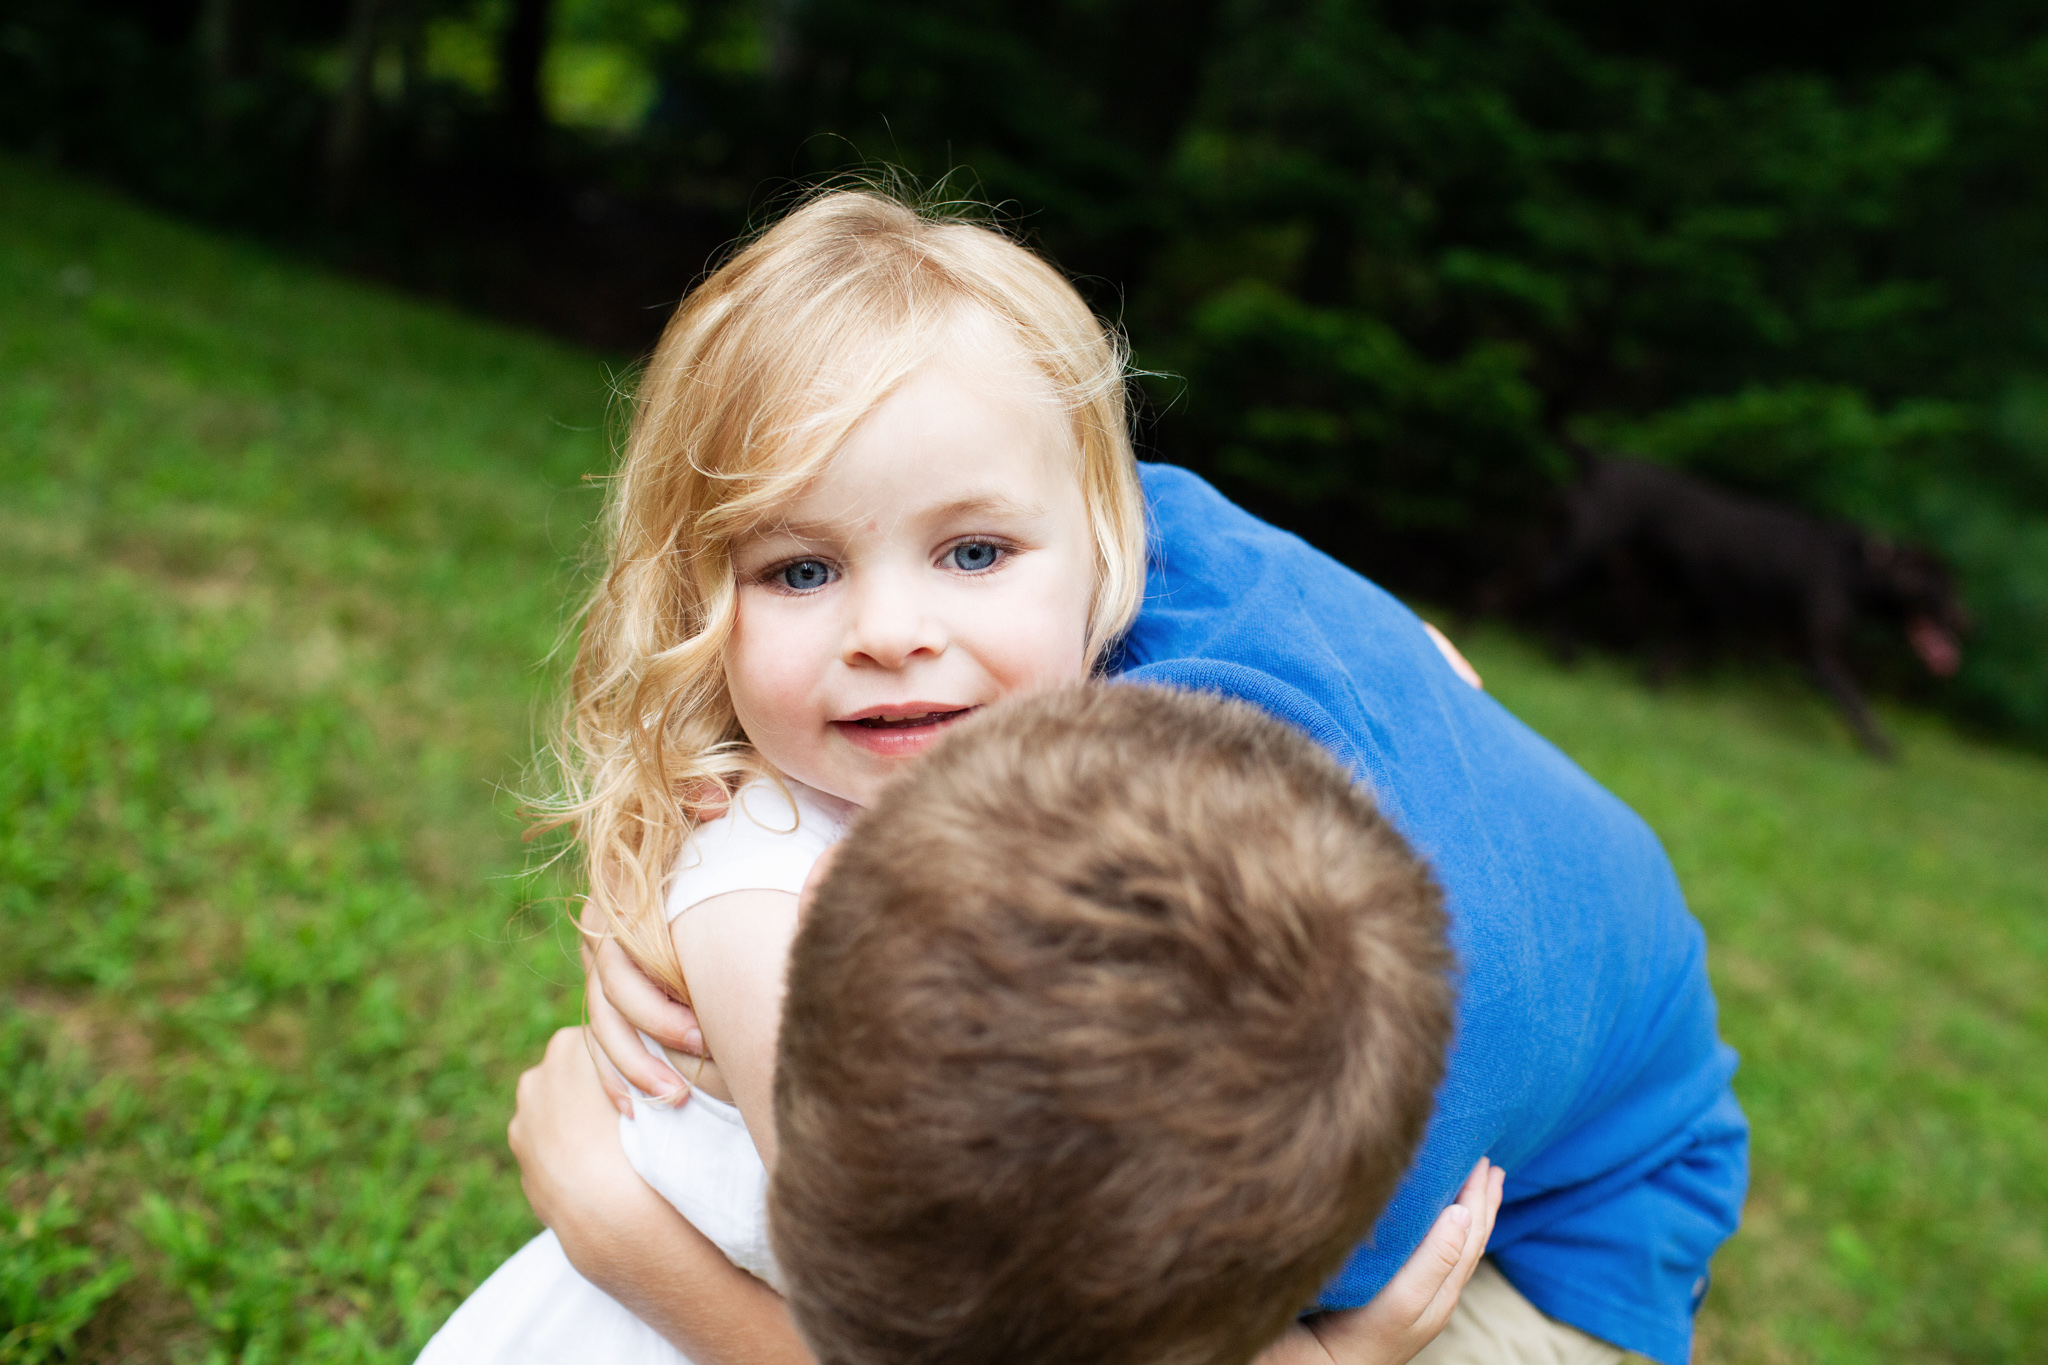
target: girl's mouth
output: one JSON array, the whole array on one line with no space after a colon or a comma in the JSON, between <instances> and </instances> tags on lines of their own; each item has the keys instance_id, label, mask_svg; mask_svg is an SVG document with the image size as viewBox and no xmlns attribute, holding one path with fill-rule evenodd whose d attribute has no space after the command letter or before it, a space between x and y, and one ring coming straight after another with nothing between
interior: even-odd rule
<instances>
[{"instance_id":1,"label":"girl's mouth","mask_svg":"<svg viewBox=\"0 0 2048 1365\"><path fill-rule=\"evenodd\" d=\"M948 709L935 707L915 711L887 708L888 713L864 716L832 723L834 729L857 747L881 756L896 757L915 754L936 740L945 728L980 708L970 707Z\"/></svg>"},{"instance_id":2,"label":"girl's mouth","mask_svg":"<svg viewBox=\"0 0 2048 1365\"><path fill-rule=\"evenodd\" d=\"M870 729L899 729L930 725L943 725L968 713L973 708L961 708L952 710L928 711L918 714L893 717L877 716L864 717L851 723Z\"/></svg>"}]
</instances>

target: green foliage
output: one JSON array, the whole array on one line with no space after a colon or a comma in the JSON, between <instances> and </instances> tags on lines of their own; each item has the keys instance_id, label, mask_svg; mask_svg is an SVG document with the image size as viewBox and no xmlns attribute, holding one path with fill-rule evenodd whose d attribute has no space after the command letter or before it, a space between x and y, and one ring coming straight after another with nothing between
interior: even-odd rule
<instances>
[{"instance_id":1,"label":"green foliage","mask_svg":"<svg viewBox=\"0 0 2048 1365\"><path fill-rule=\"evenodd\" d=\"M1174 271L1134 304L1155 355L1190 378L1184 438L1195 454L1305 507L1338 501L1356 510L1354 553L1370 560L1369 535L1433 517L1482 565L1564 470L1562 439L1658 455L1738 486L1934 545L1958 565L1982 629L1954 693L1972 711L2048 737L2048 623L2028 586L2048 575L2039 547L2048 519L2036 430L1995 427L1994 415L2046 365L2036 320L2048 306L2030 264L2044 205L2027 190L1988 204L1976 177L1982 147L2042 126L2039 104L1988 98L2048 64L2039 38L1948 71L1903 64L1847 79L1778 70L1719 87L1691 79L1673 61L1617 51L1540 5L1482 6L1477 20L1399 25L1368 5L1304 4L1283 24L1265 7L1243 9L1177 171L1186 200ZM1288 299L1241 322L1247 260L1269 295ZM1333 422L1271 421L1275 400ZM1279 246L1265 261L1233 245L1253 239ZM1990 268L1982 250L2011 252Z\"/></svg>"},{"instance_id":2,"label":"green foliage","mask_svg":"<svg viewBox=\"0 0 2048 1365\"><path fill-rule=\"evenodd\" d=\"M815 71L852 73L817 83L809 121L928 173L963 164L1067 267L1099 277L1097 303L1129 327L1160 413L1152 436L1172 457L1219 475L1331 549L1396 584L1444 580L1424 567L1453 561L1450 585L1531 573L1549 496L1573 471L1572 440L1658 455L1764 494L1930 544L1957 564L1981 629L1950 695L1965 712L2048 740L2048 623L2037 594L2048 515L2038 377L2048 373L2048 278L2040 274L2048 196L2031 152L2048 133L2048 31L2018 9L1982 2L1937 18L1848 7L1741 19L1709 5L1660 6L1672 39L1638 6L1510 0L1461 5L1359 0L1229 0L1162 11L1146 4L1037 6L1027 24L1008 7L824 0L806 10Z\"/></svg>"},{"instance_id":3,"label":"green foliage","mask_svg":"<svg viewBox=\"0 0 2048 1365\"><path fill-rule=\"evenodd\" d=\"M65 1192L60 1191L42 1205L0 1209L0 1330L0 1358L32 1365L62 1358L68 1347L99 1306L130 1276L126 1261L108 1265L90 1248L72 1243L62 1236L80 1221Z\"/></svg>"},{"instance_id":4,"label":"green foliage","mask_svg":"<svg viewBox=\"0 0 2048 1365\"><path fill-rule=\"evenodd\" d=\"M407 278L461 281L480 304L522 308L595 270L624 271L635 309L687 287L695 256L657 285L621 266L539 261L517 282L466 261L483 223L454 217L441 251L422 246L448 183L472 184L532 213L534 250L618 256L617 235L565 239L523 156L586 191L571 217L607 217L623 195L681 231L638 230L631 252L734 236L797 179L887 162L986 197L1126 326L1154 382L1151 441L1395 585L1464 594L1532 575L1572 441L1633 447L1808 509L1927 543L1955 563L1981 628L1944 695L1960 713L2048 743L2048 609L2042 602L2048 520L2048 182L2037 153L2048 131L2048 20L2037 6L1982 0L1937 7L1816 0L1789 11L1742 0L1183 0L556 0L546 83L557 127L541 152L509 148L497 117L506 0L427 0L387 9L361 217L344 249ZM344 40L345 6L240 6L234 43L120 6L28 0L0 34L0 136L105 169L173 203L304 238L308 210L342 198L343 174L320 183Z\"/></svg>"},{"instance_id":5,"label":"green foliage","mask_svg":"<svg viewBox=\"0 0 2048 1365\"><path fill-rule=\"evenodd\" d=\"M52 177L0 161L0 764L0 1323L0 1360L402 1362L534 1227L502 1143L514 1075L575 1012L575 973L548 898L565 888L531 878L504 789L527 778L535 706L593 502L575 480L604 466L605 377L596 359L298 271L250 248L214 242ZM1653 695L1602 665L1564 674L1504 636L1468 642L1495 693L1643 811L1665 839L1706 928L1726 1034L1745 1056L1736 1086L1756 1125L1755 1193L1703 1314L1700 1362L2022 1359L2048 1332L2043 973L2048 966L2048 767L1974 745L1923 716L1888 714L1905 756L1883 768L1855 754L1824 704L1795 680L1719 681ZM1906 449L1946 419L1814 393L1757 397L1697 420L1767 427L1781 402ZM1381 343L1362 330L1332 335L1370 375Z\"/></svg>"}]
</instances>

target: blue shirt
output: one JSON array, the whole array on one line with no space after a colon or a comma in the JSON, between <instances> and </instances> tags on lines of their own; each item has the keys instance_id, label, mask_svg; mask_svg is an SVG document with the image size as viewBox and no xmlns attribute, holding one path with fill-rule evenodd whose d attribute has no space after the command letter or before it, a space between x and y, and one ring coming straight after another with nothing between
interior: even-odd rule
<instances>
[{"instance_id":1,"label":"blue shirt","mask_svg":"<svg viewBox=\"0 0 2048 1365\"><path fill-rule=\"evenodd\" d=\"M1544 1313L1668 1365L1685 1365L1711 1254L1735 1230L1746 1189L1748 1126L1729 1086L1737 1058L1718 1037L1703 940L1659 842L1642 820L1542 738L1452 672L1411 612L1375 585L1299 540L1250 516L1186 470L1151 464L1141 470L1155 535L1144 606L1112 665L1124 679L1224 693L1248 700L1306 731L1351 765L1443 885L1461 972L1456 1036L1424 1145L1386 1212L1322 1297L1330 1308L1364 1304L1408 1258L1482 1153L1506 1169L1508 1182L1490 1251L1504 1275Z\"/></svg>"}]
</instances>

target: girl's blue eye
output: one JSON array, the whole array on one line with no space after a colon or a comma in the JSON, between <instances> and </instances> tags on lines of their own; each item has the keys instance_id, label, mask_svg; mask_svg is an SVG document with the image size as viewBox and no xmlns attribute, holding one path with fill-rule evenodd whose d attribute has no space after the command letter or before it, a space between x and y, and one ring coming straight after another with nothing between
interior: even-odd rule
<instances>
[{"instance_id":1,"label":"girl's blue eye","mask_svg":"<svg viewBox=\"0 0 2048 1365\"><path fill-rule=\"evenodd\" d=\"M828 585L835 577L832 567L823 561L812 559L805 559L792 562L775 571L775 576L784 587L795 592L810 592Z\"/></svg>"},{"instance_id":2,"label":"girl's blue eye","mask_svg":"<svg viewBox=\"0 0 2048 1365\"><path fill-rule=\"evenodd\" d=\"M970 573L983 571L994 566L1002 556L1002 547L988 542L967 542L953 548L948 554L955 568Z\"/></svg>"}]
</instances>

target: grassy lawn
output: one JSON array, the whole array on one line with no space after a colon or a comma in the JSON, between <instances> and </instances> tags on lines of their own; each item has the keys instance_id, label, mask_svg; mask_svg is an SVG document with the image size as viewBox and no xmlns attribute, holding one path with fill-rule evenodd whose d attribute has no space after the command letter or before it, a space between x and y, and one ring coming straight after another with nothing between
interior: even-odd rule
<instances>
[{"instance_id":1,"label":"grassy lawn","mask_svg":"<svg viewBox=\"0 0 2048 1365\"><path fill-rule=\"evenodd\" d=\"M2048 875L2048 762L1959 740L1936 721L1888 711L1903 758L1889 767L1861 757L1829 708L1798 679L1724 681L1649 692L1632 672L1593 665L1566 673L1516 640L1481 632L1467 651L1498 697L1640 811L1660 833L1707 933L1724 1034L1743 1056L1735 1087L1754 1125L1752 1186L1743 1228L1721 1256L1702 1320L1702 1362L2010 1362L2048 1358Z\"/></svg>"},{"instance_id":2,"label":"grassy lawn","mask_svg":"<svg viewBox=\"0 0 2048 1365\"><path fill-rule=\"evenodd\" d=\"M513 817L592 495L580 476L605 466L609 371L598 358L373 293L162 221L72 184L0 163L0 1058L0 1361L406 1361L462 1294L534 1229L501 1138L516 1071L578 1007L558 910ZM2010 1361L2048 1346L2048 1003L2048 764L1963 740L1921 717L1892 714L1904 761L1884 768L1856 756L1825 709L1792 681L1730 679L1651 692L1608 665L1562 672L1510 637L1480 631L1464 643L1498 695L1644 812L1665 838L1711 938L1725 1031L1746 1059L1737 1085L1757 1127L1755 1184L1746 1227L1722 1259L1703 1325L1702 1361Z\"/></svg>"}]
</instances>

